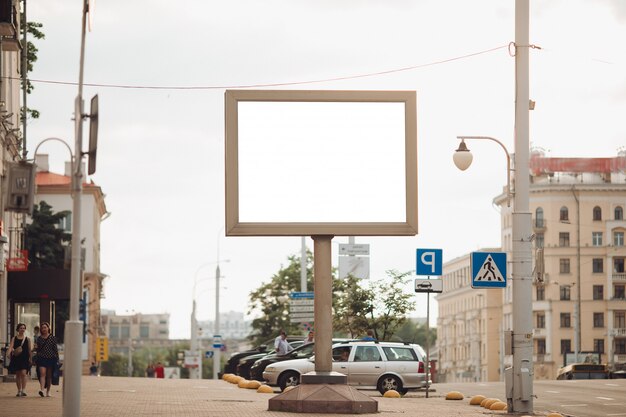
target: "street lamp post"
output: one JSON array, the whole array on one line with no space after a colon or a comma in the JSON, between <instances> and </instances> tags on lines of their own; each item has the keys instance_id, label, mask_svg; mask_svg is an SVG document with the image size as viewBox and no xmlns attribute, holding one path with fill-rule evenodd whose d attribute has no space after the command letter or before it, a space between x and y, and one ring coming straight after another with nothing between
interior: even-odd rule
<instances>
[{"instance_id":1,"label":"street lamp post","mask_svg":"<svg viewBox=\"0 0 626 417\"><path fill-rule=\"evenodd\" d=\"M505 388L509 412L522 413L533 413L533 366L532 289L531 215L529 209L529 90L529 0L515 0L515 7L515 126L515 183L512 234L513 245L512 249L513 331L512 341L513 367L505 370ZM471 139L471 137L459 137L459 139ZM460 149L458 153L468 151ZM510 175L509 169L506 177Z\"/></svg>"}]
</instances>

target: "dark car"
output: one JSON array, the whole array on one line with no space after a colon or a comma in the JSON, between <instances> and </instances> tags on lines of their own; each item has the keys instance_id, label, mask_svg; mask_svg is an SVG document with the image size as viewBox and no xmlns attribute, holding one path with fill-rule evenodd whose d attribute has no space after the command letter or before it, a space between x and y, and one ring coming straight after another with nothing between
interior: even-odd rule
<instances>
[{"instance_id":1,"label":"dark car","mask_svg":"<svg viewBox=\"0 0 626 417\"><path fill-rule=\"evenodd\" d=\"M249 370L249 379L256 380L263 382L263 372L268 365L278 362L287 360L308 358L314 355L315 342L302 345L285 355L280 356L272 353L262 356L252 364ZM347 341L351 339L344 339L332 338L332 344Z\"/></svg>"},{"instance_id":2,"label":"dark car","mask_svg":"<svg viewBox=\"0 0 626 417\"><path fill-rule=\"evenodd\" d=\"M274 343L274 339L270 339L264 343L252 349L241 352L236 352L232 354L226 363L224 369L224 373L237 374L237 367L241 359L242 359L248 356L257 354L261 353L268 354L273 350ZM303 338L292 337L288 337L288 341L295 340L302 340Z\"/></svg>"},{"instance_id":3,"label":"dark car","mask_svg":"<svg viewBox=\"0 0 626 417\"><path fill-rule=\"evenodd\" d=\"M240 359L239 363L236 369L236 374L246 379L250 379L250 371L252 367L256 361L267 356L275 356L275 349L265 353L260 353L247 356ZM294 350L299 347L303 344L303 340L296 340L294 341L289 341L289 343Z\"/></svg>"}]
</instances>

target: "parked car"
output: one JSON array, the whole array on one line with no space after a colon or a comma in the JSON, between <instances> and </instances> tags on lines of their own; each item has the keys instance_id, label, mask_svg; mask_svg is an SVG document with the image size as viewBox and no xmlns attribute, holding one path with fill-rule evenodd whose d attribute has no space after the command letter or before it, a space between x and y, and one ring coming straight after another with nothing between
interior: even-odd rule
<instances>
[{"instance_id":1,"label":"parked car","mask_svg":"<svg viewBox=\"0 0 626 417\"><path fill-rule=\"evenodd\" d=\"M250 379L264 381L263 376L263 372L268 365L278 362L295 359L305 359L314 355L315 342L312 343L304 344L296 348L286 355L278 355L274 353L266 355L255 361L250 369L249 374ZM351 339L332 339L332 344L349 341Z\"/></svg>"},{"instance_id":2,"label":"parked car","mask_svg":"<svg viewBox=\"0 0 626 417\"><path fill-rule=\"evenodd\" d=\"M257 354L261 353L268 354L273 350L274 346L274 339L270 339L264 343L252 349L241 352L236 352L231 355L225 365L224 373L229 373L236 374L238 365L240 360L248 356ZM292 341L302 340L305 338L301 336L288 336L287 340L291 342Z\"/></svg>"},{"instance_id":3,"label":"parked car","mask_svg":"<svg viewBox=\"0 0 626 417\"><path fill-rule=\"evenodd\" d=\"M332 352L333 361L332 370L347 375L348 384L361 389L376 389L382 394L389 390L395 390L403 394L409 391L426 387L430 382L425 373L425 352L419 345L406 343L366 341L346 342L333 345ZM267 366L263 374L264 379L270 385L278 386L283 390L288 386L298 385L300 381L300 375L314 370L314 357L306 359L297 359L279 362Z\"/></svg>"},{"instance_id":4,"label":"parked car","mask_svg":"<svg viewBox=\"0 0 626 417\"><path fill-rule=\"evenodd\" d=\"M254 354L241 358L236 368L236 374L246 379L250 379L250 372L251 368L256 361L269 355L275 355L275 350L273 349L268 352ZM288 342L294 350L299 347L305 342L302 340L293 340Z\"/></svg>"}]
</instances>

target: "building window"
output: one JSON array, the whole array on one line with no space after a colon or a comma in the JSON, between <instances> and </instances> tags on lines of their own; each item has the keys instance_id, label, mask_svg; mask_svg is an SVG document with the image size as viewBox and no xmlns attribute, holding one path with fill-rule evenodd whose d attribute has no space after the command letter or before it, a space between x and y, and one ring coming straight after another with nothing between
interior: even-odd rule
<instances>
[{"instance_id":1,"label":"building window","mask_svg":"<svg viewBox=\"0 0 626 417\"><path fill-rule=\"evenodd\" d=\"M620 232L614 232L614 238L613 240L614 246L624 246L624 232Z\"/></svg>"},{"instance_id":2,"label":"building window","mask_svg":"<svg viewBox=\"0 0 626 417\"><path fill-rule=\"evenodd\" d=\"M130 327L128 326L121 326L121 338L124 339L130 338Z\"/></svg>"},{"instance_id":3,"label":"building window","mask_svg":"<svg viewBox=\"0 0 626 417\"><path fill-rule=\"evenodd\" d=\"M604 297L603 292L603 285L594 285L593 288L593 300L603 300Z\"/></svg>"},{"instance_id":4,"label":"building window","mask_svg":"<svg viewBox=\"0 0 626 417\"><path fill-rule=\"evenodd\" d=\"M617 329L622 329L626 328L626 312L622 311L619 311L614 313L614 327Z\"/></svg>"},{"instance_id":5,"label":"building window","mask_svg":"<svg viewBox=\"0 0 626 417\"><path fill-rule=\"evenodd\" d=\"M625 299L626 297L625 285L619 284L615 285L614 286L614 298L617 299Z\"/></svg>"},{"instance_id":6,"label":"building window","mask_svg":"<svg viewBox=\"0 0 626 417\"><path fill-rule=\"evenodd\" d=\"M570 286L568 285L563 285L565 286L560 286L560 300L566 300L564 301L570 300Z\"/></svg>"},{"instance_id":7,"label":"building window","mask_svg":"<svg viewBox=\"0 0 626 417\"><path fill-rule=\"evenodd\" d=\"M545 355L546 353L546 343L545 339L537 339L537 354L540 355Z\"/></svg>"},{"instance_id":8,"label":"building window","mask_svg":"<svg viewBox=\"0 0 626 417\"><path fill-rule=\"evenodd\" d=\"M561 207L560 211L560 215L559 220L562 221L569 221L568 212L568 211L567 207Z\"/></svg>"},{"instance_id":9,"label":"building window","mask_svg":"<svg viewBox=\"0 0 626 417\"><path fill-rule=\"evenodd\" d=\"M616 273L624 273L625 271L625 265L624 258L613 258L613 272Z\"/></svg>"},{"instance_id":10,"label":"building window","mask_svg":"<svg viewBox=\"0 0 626 417\"><path fill-rule=\"evenodd\" d=\"M626 339L615 339L615 353L618 354L626 354Z\"/></svg>"},{"instance_id":11,"label":"building window","mask_svg":"<svg viewBox=\"0 0 626 417\"><path fill-rule=\"evenodd\" d=\"M599 328L604 327L604 313L593 313L593 323L594 327Z\"/></svg>"},{"instance_id":12,"label":"building window","mask_svg":"<svg viewBox=\"0 0 626 417\"><path fill-rule=\"evenodd\" d=\"M604 352L604 339L594 339L594 352L600 353L603 354Z\"/></svg>"},{"instance_id":13,"label":"building window","mask_svg":"<svg viewBox=\"0 0 626 417\"><path fill-rule=\"evenodd\" d=\"M112 339L119 339L119 326L110 326L109 331L109 337Z\"/></svg>"},{"instance_id":14,"label":"building window","mask_svg":"<svg viewBox=\"0 0 626 417\"><path fill-rule=\"evenodd\" d=\"M541 301L545 300L545 289L543 285L538 285L536 288L536 299L537 301Z\"/></svg>"},{"instance_id":15,"label":"building window","mask_svg":"<svg viewBox=\"0 0 626 417\"><path fill-rule=\"evenodd\" d=\"M561 258L563 259L560 259L560 273L563 274L569 274L570 272L570 259L565 258Z\"/></svg>"},{"instance_id":16,"label":"building window","mask_svg":"<svg viewBox=\"0 0 626 417\"><path fill-rule=\"evenodd\" d=\"M561 345L561 354L568 353L572 352L571 351L571 340L569 339L561 339L560 343Z\"/></svg>"},{"instance_id":17,"label":"building window","mask_svg":"<svg viewBox=\"0 0 626 417\"><path fill-rule=\"evenodd\" d=\"M536 209L535 218L535 227L538 228L543 228L544 226L544 221L543 210L542 208L538 208Z\"/></svg>"},{"instance_id":18,"label":"building window","mask_svg":"<svg viewBox=\"0 0 626 417\"><path fill-rule=\"evenodd\" d=\"M542 233L536 233L535 238L535 247L538 248L544 248L544 234Z\"/></svg>"},{"instance_id":19,"label":"building window","mask_svg":"<svg viewBox=\"0 0 626 417\"><path fill-rule=\"evenodd\" d=\"M593 273L603 273L603 259L601 258L594 258L592 262L592 269Z\"/></svg>"},{"instance_id":20,"label":"building window","mask_svg":"<svg viewBox=\"0 0 626 417\"><path fill-rule=\"evenodd\" d=\"M603 243L602 242L603 233L601 232L592 232L592 245L595 246L602 246Z\"/></svg>"},{"instance_id":21,"label":"building window","mask_svg":"<svg viewBox=\"0 0 626 417\"><path fill-rule=\"evenodd\" d=\"M545 327L545 314L543 313L537 313L536 320L537 318L536 327L539 329L544 329Z\"/></svg>"},{"instance_id":22,"label":"building window","mask_svg":"<svg viewBox=\"0 0 626 417\"><path fill-rule=\"evenodd\" d=\"M601 208L597 206L593 208L593 220L596 221L601 221L602 219Z\"/></svg>"},{"instance_id":23,"label":"building window","mask_svg":"<svg viewBox=\"0 0 626 417\"><path fill-rule=\"evenodd\" d=\"M64 217L60 219L57 228L62 230L68 233L71 233L72 220L72 216L70 211Z\"/></svg>"},{"instance_id":24,"label":"building window","mask_svg":"<svg viewBox=\"0 0 626 417\"><path fill-rule=\"evenodd\" d=\"M615 208L614 213L614 219L617 220L623 220L623 210L621 206L619 206Z\"/></svg>"},{"instance_id":25,"label":"building window","mask_svg":"<svg viewBox=\"0 0 626 417\"><path fill-rule=\"evenodd\" d=\"M571 326L571 317L570 313L560 313L560 327L563 328L570 328Z\"/></svg>"},{"instance_id":26,"label":"building window","mask_svg":"<svg viewBox=\"0 0 626 417\"><path fill-rule=\"evenodd\" d=\"M560 232L559 235L559 246L564 247L569 247L570 245L569 237L569 233L567 232Z\"/></svg>"},{"instance_id":27,"label":"building window","mask_svg":"<svg viewBox=\"0 0 626 417\"><path fill-rule=\"evenodd\" d=\"M141 325L140 328L140 338L149 338L149 325Z\"/></svg>"}]
</instances>

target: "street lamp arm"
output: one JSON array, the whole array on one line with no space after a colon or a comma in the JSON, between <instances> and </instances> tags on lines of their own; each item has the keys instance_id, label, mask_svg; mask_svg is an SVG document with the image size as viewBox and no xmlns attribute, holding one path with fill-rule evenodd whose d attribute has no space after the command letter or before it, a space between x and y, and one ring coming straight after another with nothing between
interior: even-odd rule
<instances>
[{"instance_id":1,"label":"street lamp arm","mask_svg":"<svg viewBox=\"0 0 626 417\"><path fill-rule=\"evenodd\" d=\"M505 154L507 163L507 206L510 206L510 200L513 193L511 190L511 164L510 155L507 149L503 143L499 140L495 138L487 136L457 136L457 139L464 141L465 140L489 140L497 143L503 150Z\"/></svg>"},{"instance_id":2,"label":"street lamp arm","mask_svg":"<svg viewBox=\"0 0 626 417\"><path fill-rule=\"evenodd\" d=\"M54 137L50 137L43 140L37 145L34 151L34 155L36 156L39 148L42 145L46 142L51 141L57 141L62 143L68 150L70 154L72 162L73 162L74 156L72 151L68 143L63 140L59 138Z\"/></svg>"}]
</instances>

